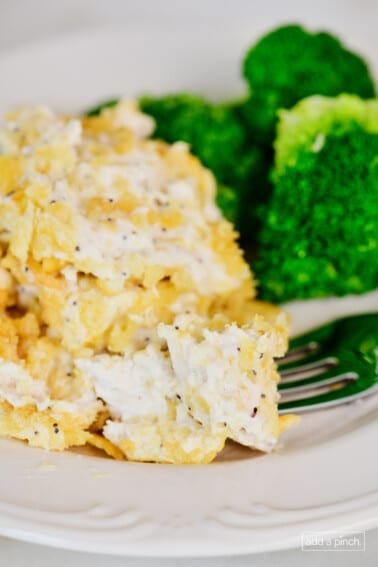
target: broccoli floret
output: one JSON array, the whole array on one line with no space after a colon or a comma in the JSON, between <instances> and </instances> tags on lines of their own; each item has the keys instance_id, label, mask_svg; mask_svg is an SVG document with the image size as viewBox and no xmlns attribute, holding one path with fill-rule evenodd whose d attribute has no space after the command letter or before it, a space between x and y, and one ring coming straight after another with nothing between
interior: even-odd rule
<instances>
[{"instance_id":1,"label":"broccoli floret","mask_svg":"<svg viewBox=\"0 0 378 567\"><path fill-rule=\"evenodd\" d=\"M281 302L293 299L362 293L378 286L378 100L365 101L353 96L344 95L333 99L315 96L302 101L290 111L281 111L276 144L276 165L274 173L274 189L266 214L265 223L259 236L259 257L254 267L260 286L262 298Z\"/></svg>"},{"instance_id":2,"label":"broccoli floret","mask_svg":"<svg viewBox=\"0 0 378 567\"><path fill-rule=\"evenodd\" d=\"M337 38L325 32L311 33L297 25L287 25L274 30L263 37L248 51L244 61L243 71L250 88L251 95L244 105L244 113L254 135L263 143L271 143L274 138L277 113L277 109L284 108L288 109L303 98L317 94L333 97L343 93L355 94L363 98L374 97L375 87L367 65L361 57L347 49Z\"/></svg>"},{"instance_id":3,"label":"broccoli floret","mask_svg":"<svg viewBox=\"0 0 378 567\"><path fill-rule=\"evenodd\" d=\"M233 186L238 188L240 199L240 204L238 217L236 225L240 233L241 243L244 248L249 248L255 245L258 233L261 227L264 206L267 202L272 191L270 176L271 167L273 160L272 156L273 152L272 148L266 147L260 147L251 145L247 154L253 162L248 176L245 176L242 184L238 184L238 180L235 180Z\"/></svg>"},{"instance_id":4,"label":"broccoli floret","mask_svg":"<svg viewBox=\"0 0 378 567\"><path fill-rule=\"evenodd\" d=\"M230 108L212 105L203 98L198 96L187 94L178 94L157 98L144 96L140 100L141 109L155 119L156 125L154 137L162 139L170 143L178 141L184 141L190 144L191 150L202 162L205 166L212 170L218 182L217 193L217 202L223 213L230 220L236 223L239 213L239 207L240 197L234 187L235 179L241 184L245 177L244 169L249 167L248 161L241 153L245 138L243 129ZM235 167L235 159L240 163Z\"/></svg>"},{"instance_id":5,"label":"broccoli floret","mask_svg":"<svg viewBox=\"0 0 378 567\"><path fill-rule=\"evenodd\" d=\"M236 223L238 218L239 213L240 201L240 197L238 193L233 189L224 185L217 184L217 188L216 201L218 206L221 210L226 218L232 223Z\"/></svg>"},{"instance_id":6,"label":"broccoli floret","mask_svg":"<svg viewBox=\"0 0 378 567\"><path fill-rule=\"evenodd\" d=\"M221 182L228 183L231 172L235 168L245 141L244 130L229 108L210 104L202 97L186 94L178 94L160 98L144 97L140 99L140 105L142 110L153 117L156 121L156 129L153 135L170 143L181 140L190 144L192 152L199 157L204 164L208 167Z\"/></svg>"},{"instance_id":7,"label":"broccoli floret","mask_svg":"<svg viewBox=\"0 0 378 567\"><path fill-rule=\"evenodd\" d=\"M176 94L157 98L144 96L140 100L140 105L142 110L153 117L157 123L154 137L159 138L171 143L181 140L190 144L191 150L214 174L220 186L227 186L229 196L231 191L237 192L232 199L232 205L229 210L230 199L220 195L217 200L226 217L233 219L240 229L240 210L236 216L235 205L237 201L243 201L245 196L250 194L254 181L260 173L263 161L260 150L249 142L245 129L234 105L211 104L201 97L189 94Z\"/></svg>"},{"instance_id":8,"label":"broccoli floret","mask_svg":"<svg viewBox=\"0 0 378 567\"><path fill-rule=\"evenodd\" d=\"M274 144L275 156L275 174L276 178L287 167L296 165L298 153L304 150L313 151L320 147L324 137L331 131L348 131L354 124L358 124L368 131L374 133L378 132L378 99L362 100L358 96L346 95L341 95L335 98L331 98L320 96L312 96L300 102L289 112L283 110L279 112L279 120L277 130L277 137Z\"/></svg>"}]
</instances>

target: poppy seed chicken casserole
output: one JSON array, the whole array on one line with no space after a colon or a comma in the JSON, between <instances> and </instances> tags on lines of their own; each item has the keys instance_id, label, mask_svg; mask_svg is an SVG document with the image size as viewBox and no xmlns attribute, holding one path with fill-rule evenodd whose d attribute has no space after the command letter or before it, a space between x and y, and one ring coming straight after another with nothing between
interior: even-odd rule
<instances>
[{"instance_id":1,"label":"poppy seed chicken casserole","mask_svg":"<svg viewBox=\"0 0 378 567\"><path fill-rule=\"evenodd\" d=\"M281 431L296 420L292 416L278 417L277 373L274 358L283 355L287 346L287 322L282 312L255 302L252 276L235 241L236 234L215 205L215 183L213 177L181 142L172 145L148 139L154 123L131 102L125 101L95 117L75 118L57 115L45 107L24 108L8 114L0 136L0 303L0 435L27 440L30 445L57 450L90 443L116 458L173 463L209 463L221 451L227 439L267 452L273 448Z\"/></svg>"}]
</instances>

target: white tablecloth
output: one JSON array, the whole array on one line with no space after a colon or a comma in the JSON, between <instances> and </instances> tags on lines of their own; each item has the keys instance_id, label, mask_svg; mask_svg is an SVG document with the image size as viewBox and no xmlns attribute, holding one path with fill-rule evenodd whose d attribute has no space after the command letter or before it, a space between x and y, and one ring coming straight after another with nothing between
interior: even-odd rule
<instances>
[{"instance_id":1,"label":"white tablecloth","mask_svg":"<svg viewBox=\"0 0 378 567\"><path fill-rule=\"evenodd\" d=\"M186 24L199 17L204 3L213 5L214 20L245 17L260 17L263 25L271 25L273 0L77 0L0 0L0 52L36 40L80 30L125 25L146 21L158 25L158 21L168 20L178 24L185 18ZM0 538L0 567L62 567L68 565L72 567L152 567L177 565L183 567L248 567L273 567L277 566L304 567L319 566L346 567L359 565L375 567L378 563L378 529L366 534L366 552L325 551L307 552L295 550L232 558L196 559L129 559L58 550ZM287 21L303 20L316 26L327 27L328 20L340 18L340 27L344 27L346 36L350 35L354 44L368 48L377 44L375 23L378 19L378 0L334 0L311 2L307 0L274 0L287 8ZM347 3L349 11L355 11L355 16L343 22L343 8ZM370 14L368 18L358 17L362 12Z\"/></svg>"}]
</instances>

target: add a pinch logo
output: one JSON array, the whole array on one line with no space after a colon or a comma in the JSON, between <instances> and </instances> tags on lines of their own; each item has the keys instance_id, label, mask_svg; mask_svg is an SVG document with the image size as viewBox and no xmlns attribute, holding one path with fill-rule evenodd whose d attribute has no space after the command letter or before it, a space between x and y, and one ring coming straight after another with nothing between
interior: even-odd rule
<instances>
[{"instance_id":1,"label":"add a pinch logo","mask_svg":"<svg viewBox=\"0 0 378 567\"><path fill-rule=\"evenodd\" d=\"M340 532L306 532L302 533L301 544L302 551L365 551L365 532L350 532L346 533Z\"/></svg>"}]
</instances>

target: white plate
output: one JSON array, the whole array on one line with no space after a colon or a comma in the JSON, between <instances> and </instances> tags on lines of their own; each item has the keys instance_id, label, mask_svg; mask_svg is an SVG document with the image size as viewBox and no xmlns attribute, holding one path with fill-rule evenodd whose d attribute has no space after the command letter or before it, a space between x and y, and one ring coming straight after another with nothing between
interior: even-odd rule
<instances>
[{"instance_id":1,"label":"white plate","mask_svg":"<svg viewBox=\"0 0 378 567\"><path fill-rule=\"evenodd\" d=\"M204 466L171 466L115 462L98 456L73 453L56 454L29 448L19 442L1 439L0 534L65 548L115 554L153 556L178 556L239 554L299 546L303 531L364 529L378 526L378 463L375 453L378 430L378 399L371 398L352 405L305 416L302 424L284 436L280 447L271 455L258 455L236 446L229 446L215 464ZM61 109L80 109L109 96L124 93L132 95L145 91L163 92L184 89L196 90L216 97L236 95L242 89L237 77L240 55L251 40L251 21L232 26L222 35L218 29L196 27L195 31L147 29L73 37L33 46L8 54L0 59L0 111L22 102L45 102ZM302 330L340 314L378 308L378 293L362 297L292 305L296 330Z\"/></svg>"}]
</instances>

